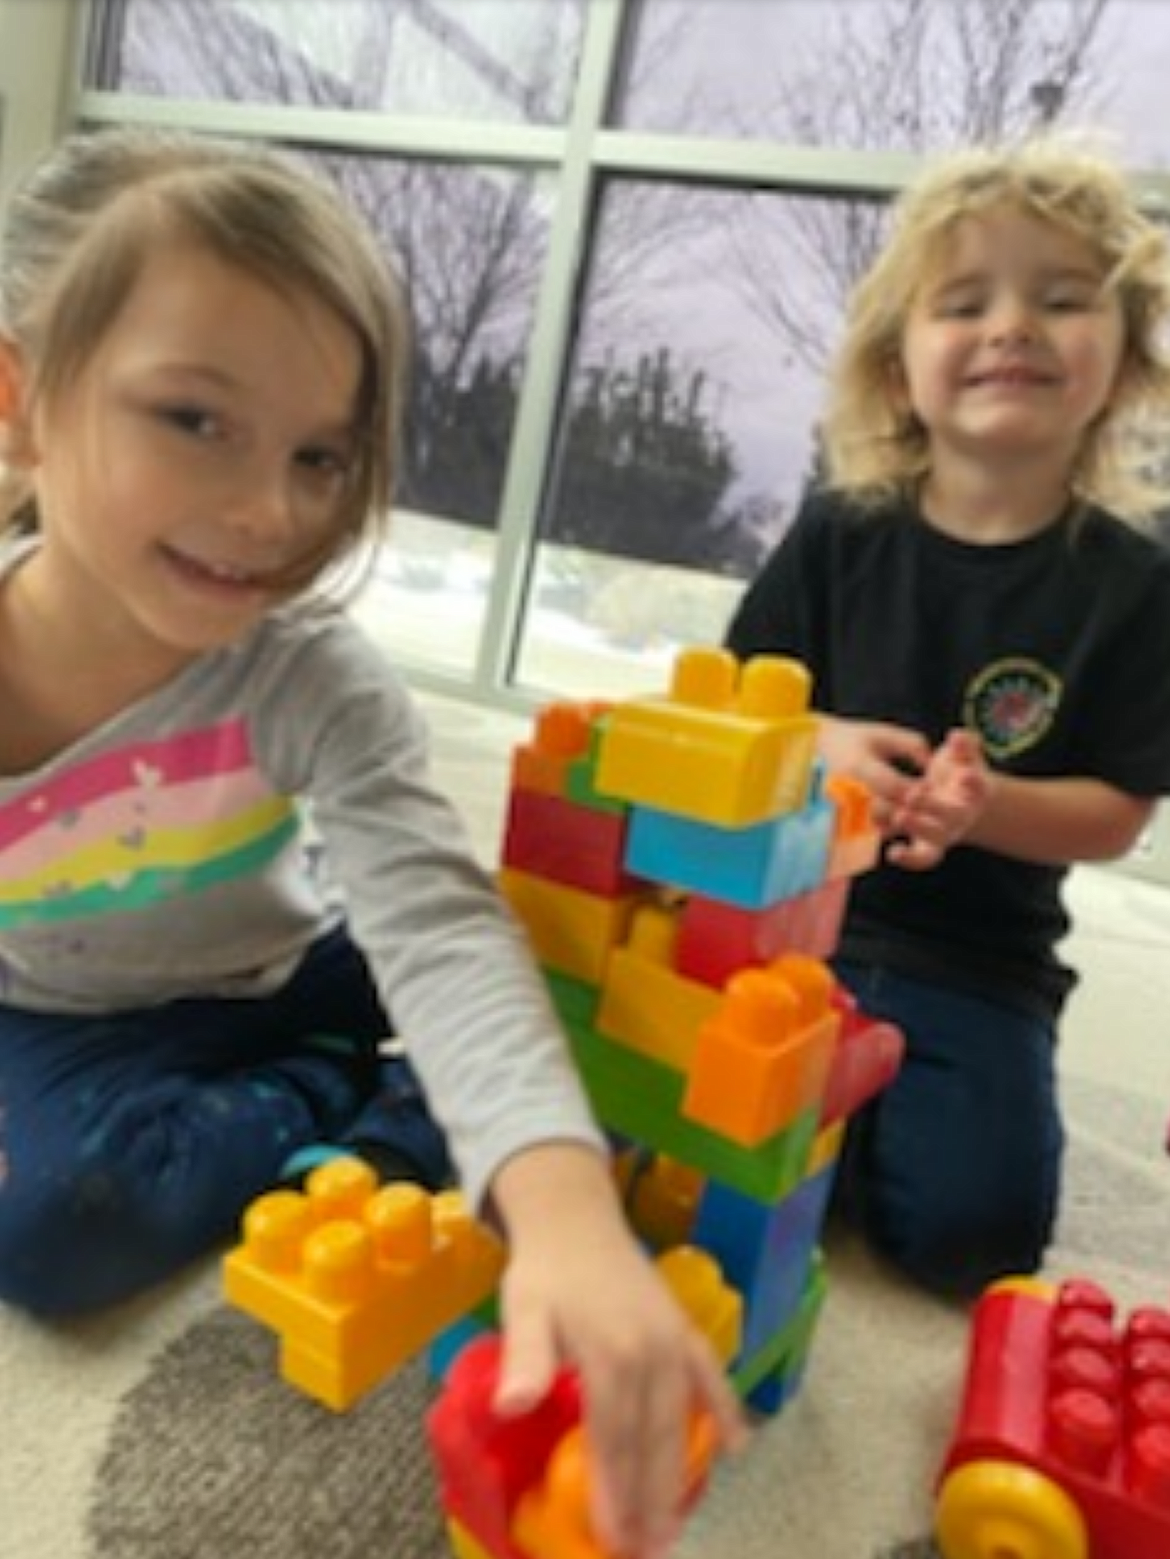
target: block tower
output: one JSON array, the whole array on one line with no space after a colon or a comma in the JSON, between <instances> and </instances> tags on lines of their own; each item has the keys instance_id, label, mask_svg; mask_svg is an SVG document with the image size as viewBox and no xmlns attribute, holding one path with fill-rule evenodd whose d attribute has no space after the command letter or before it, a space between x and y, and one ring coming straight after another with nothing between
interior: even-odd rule
<instances>
[{"instance_id":1,"label":"block tower","mask_svg":"<svg viewBox=\"0 0 1170 1559\"><path fill-rule=\"evenodd\" d=\"M879 844L865 788L843 777L826 778L817 757L809 673L796 661L765 655L740 663L726 650L699 647L678 656L668 692L611 704L558 703L538 714L531 739L515 751L500 874L501 887L530 937L600 1120L611 1134L632 1222L653 1249L696 1248L710 1255L742 1302L742 1333L729 1367L734 1384L755 1411L775 1412L798 1385L826 1284L818 1244L847 1117L895 1075L903 1049L899 1032L863 1018L825 963L835 950L851 879L875 862Z\"/></svg>"},{"instance_id":2,"label":"block tower","mask_svg":"<svg viewBox=\"0 0 1170 1559\"><path fill-rule=\"evenodd\" d=\"M865 790L844 778L826 778L816 757L808 672L795 661L696 648L679 656L668 692L617 703L559 702L544 709L514 755L499 884L530 938L600 1120L609 1132L629 1216L682 1305L708 1336L741 1396L758 1413L777 1412L799 1385L826 1287L819 1240L847 1118L894 1077L902 1056L902 1035L861 1015L829 971L852 879L875 863L879 843ZM490 1407L500 1352L492 1321L503 1253L493 1235L468 1217L456 1192L433 1198L399 1187L378 1189L366 1167L348 1159L316 1169L303 1192L270 1192L247 1211L242 1242L224 1262L228 1298L278 1333L287 1380L340 1411L427 1344L445 1385L427 1423L455 1559L610 1559L590 1529L588 1451L582 1436L578 1381L565 1371L547 1401L521 1420L496 1421ZM700 1420L689 1427L686 1505L700 1496L714 1452L712 1426Z\"/></svg>"}]
</instances>

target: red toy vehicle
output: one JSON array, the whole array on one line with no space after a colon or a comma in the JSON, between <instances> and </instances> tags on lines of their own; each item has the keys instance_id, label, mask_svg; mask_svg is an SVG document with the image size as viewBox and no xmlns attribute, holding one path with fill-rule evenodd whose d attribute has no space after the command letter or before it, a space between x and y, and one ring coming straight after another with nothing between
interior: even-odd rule
<instances>
[{"instance_id":1,"label":"red toy vehicle","mask_svg":"<svg viewBox=\"0 0 1170 1559\"><path fill-rule=\"evenodd\" d=\"M1135 1310L1120 1324L1111 1297L1095 1284L1079 1281L1057 1287L1033 1280L1011 1280L988 1289L975 1309L965 1385L957 1427L941 1473L936 1511L936 1537L944 1559L1163 1559L1170 1557L1170 1309L1151 1307Z\"/></svg>"}]
</instances>

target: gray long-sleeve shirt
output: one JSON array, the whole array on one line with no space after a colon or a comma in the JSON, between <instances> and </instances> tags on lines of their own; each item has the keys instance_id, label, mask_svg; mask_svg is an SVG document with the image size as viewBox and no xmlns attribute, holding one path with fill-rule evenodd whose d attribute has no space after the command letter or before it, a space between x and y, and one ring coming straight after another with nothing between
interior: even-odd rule
<instances>
[{"instance_id":1,"label":"gray long-sleeve shirt","mask_svg":"<svg viewBox=\"0 0 1170 1559\"><path fill-rule=\"evenodd\" d=\"M523 936L472 855L461 820L428 782L424 723L385 657L341 614L291 607L274 615L234 647L211 653L34 772L0 779L0 1001L16 1007L66 1013L113 1012L195 995L258 996L282 984L312 941L344 916L368 958L376 984L447 1132L471 1203L478 1206L494 1171L520 1147L547 1140L601 1141ZM311 866L305 847L308 816L323 848L324 871Z\"/></svg>"}]
</instances>

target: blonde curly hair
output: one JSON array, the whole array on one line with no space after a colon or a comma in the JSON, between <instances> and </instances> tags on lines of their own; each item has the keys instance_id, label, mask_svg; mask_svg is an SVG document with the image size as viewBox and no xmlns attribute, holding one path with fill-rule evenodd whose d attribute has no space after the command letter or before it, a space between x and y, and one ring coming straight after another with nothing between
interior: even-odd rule
<instances>
[{"instance_id":1,"label":"blonde curly hair","mask_svg":"<svg viewBox=\"0 0 1170 1559\"><path fill-rule=\"evenodd\" d=\"M1105 287L1118 298L1125 327L1124 368L1108 407L1087 431L1070 483L1074 498L1100 504L1123 519L1138 523L1166 504L1170 489L1156 474L1156 461L1170 436L1170 363L1162 333L1170 316L1170 254L1165 233L1140 204L1137 193L1118 166L1078 141L1049 136L1009 146L968 148L938 161L896 201L887 241L853 295L847 314L845 335L831 371L827 407L821 430L828 481L864 504L875 505L915 491L931 467L929 435L896 394L892 367L900 361L907 318L920 287L940 262L959 221L1007 206L1059 227L1086 243L1101 259Z\"/></svg>"}]
</instances>

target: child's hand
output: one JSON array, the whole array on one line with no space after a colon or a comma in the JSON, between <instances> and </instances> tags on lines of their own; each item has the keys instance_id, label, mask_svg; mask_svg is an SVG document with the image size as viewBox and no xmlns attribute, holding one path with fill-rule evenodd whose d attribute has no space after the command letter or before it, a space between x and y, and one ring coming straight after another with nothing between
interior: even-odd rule
<instances>
[{"instance_id":1,"label":"child's hand","mask_svg":"<svg viewBox=\"0 0 1170 1559\"><path fill-rule=\"evenodd\" d=\"M985 762L979 742L970 730L954 729L932 755L921 780L914 786L891 818L890 831L894 837L885 855L888 860L911 871L934 868L947 852L966 837L982 815L992 792L993 776Z\"/></svg>"},{"instance_id":2,"label":"child's hand","mask_svg":"<svg viewBox=\"0 0 1170 1559\"><path fill-rule=\"evenodd\" d=\"M894 818L907 804L931 760L931 747L922 734L909 728L889 723L820 716L819 751L830 772L847 774L864 784L870 795L874 821L883 836L890 836Z\"/></svg>"},{"instance_id":3,"label":"child's hand","mask_svg":"<svg viewBox=\"0 0 1170 1559\"><path fill-rule=\"evenodd\" d=\"M504 1360L494 1408L502 1414L525 1412L545 1395L560 1364L574 1365L582 1381L586 1433L596 1478L592 1516L600 1543L623 1559L662 1559L677 1536L683 1502L685 1433L689 1414L698 1407L714 1417L722 1445L734 1448L745 1435L738 1404L707 1341L694 1329L629 1232L605 1163L589 1149L551 1143L510 1160L498 1174L494 1196L508 1229L512 1254L501 1290Z\"/></svg>"}]
</instances>

